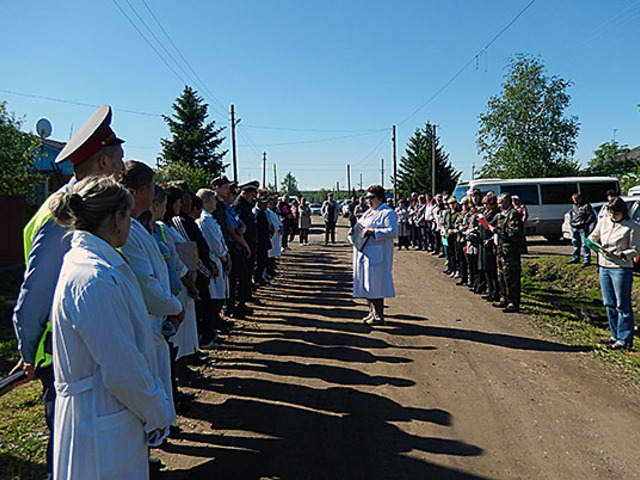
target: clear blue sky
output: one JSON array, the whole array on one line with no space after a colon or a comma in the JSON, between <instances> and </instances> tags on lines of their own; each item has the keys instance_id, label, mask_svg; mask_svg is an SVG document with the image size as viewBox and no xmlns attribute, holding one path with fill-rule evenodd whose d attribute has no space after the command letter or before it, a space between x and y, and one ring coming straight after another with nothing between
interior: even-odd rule
<instances>
[{"instance_id":1,"label":"clear blue sky","mask_svg":"<svg viewBox=\"0 0 640 480\"><path fill-rule=\"evenodd\" d=\"M47 117L55 127L52 138L67 141L72 127L77 129L94 110L90 107L26 97L11 92L114 107L114 130L125 140L126 157L155 164L160 138L169 136L166 125L158 115L171 113L171 104L188 82L209 102L211 116L220 126L229 124L229 105L233 103L241 120L238 130L240 179L261 178L262 151L267 151L269 182L276 163L279 181L290 170L303 189L346 185L346 164L352 164L352 183L379 184L381 158L385 161L387 187L392 166L391 125L398 125L398 158L414 130L429 121L438 124L440 139L454 166L468 179L473 165L482 165L475 144L479 114L485 111L488 98L500 92L507 58L518 53L540 55L549 74L572 80L570 114L578 116L581 126L576 159L585 163L598 145L613 138L632 147L640 145L640 53L640 2L627 0L538 0L442 92L411 117L412 113L426 102L526 7L531 0L365 1L195 1L125 0L45 2L0 1L2 16L0 63L0 97L16 115L26 117L25 129L33 129L38 118ZM119 9L119 5L178 74L173 73L143 39ZM199 78L185 65L147 9L149 7ZM185 71L181 71L144 26L130 6L134 8ZM225 148L231 144L227 128ZM126 109L155 115L138 115Z\"/></svg>"}]
</instances>

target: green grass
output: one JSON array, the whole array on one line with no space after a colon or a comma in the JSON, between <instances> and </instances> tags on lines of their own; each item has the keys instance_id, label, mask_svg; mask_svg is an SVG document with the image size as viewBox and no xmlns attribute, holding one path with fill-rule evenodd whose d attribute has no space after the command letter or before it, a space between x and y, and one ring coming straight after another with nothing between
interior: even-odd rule
<instances>
[{"instance_id":1,"label":"green grass","mask_svg":"<svg viewBox=\"0 0 640 480\"><path fill-rule=\"evenodd\" d=\"M605 311L602 304L597 267L593 266L585 268L579 265L567 265L566 257L549 255L523 257L522 276L522 293L524 306L542 328L550 332L558 339L571 345L583 347L594 355L618 367L636 383L640 383L640 351L636 345L633 352L611 351L598 344L599 339L610 336ZM635 313L640 295L640 276L634 273L634 283L632 296ZM588 312L591 318L587 318L579 312L582 310Z\"/></svg>"}]
</instances>

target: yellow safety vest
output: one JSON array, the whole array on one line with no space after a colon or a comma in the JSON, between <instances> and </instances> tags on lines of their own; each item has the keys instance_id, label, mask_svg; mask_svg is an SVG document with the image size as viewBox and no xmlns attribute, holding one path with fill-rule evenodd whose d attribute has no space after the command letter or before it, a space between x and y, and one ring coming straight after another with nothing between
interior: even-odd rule
<instances>
[{"instance_id":1,"label":"yellow safety vest","mask_svg":"<svg viewBox=\"0 0 640 480\"><path fill-rule=\"evenodd\" d=\"M49 206L50 195L44 202L36 213L30 220L24 228L23 233L23 240L25 260L25 264L28 269L28 261L33 245L33 241L37 233L41 227L53 218ZM50 321L46 322L45 329L36 349L35 360L35 366L38 368L49 366L52 362L52 344L51 340L52 330L52 325Z\"/></svg>"}]
</instances>

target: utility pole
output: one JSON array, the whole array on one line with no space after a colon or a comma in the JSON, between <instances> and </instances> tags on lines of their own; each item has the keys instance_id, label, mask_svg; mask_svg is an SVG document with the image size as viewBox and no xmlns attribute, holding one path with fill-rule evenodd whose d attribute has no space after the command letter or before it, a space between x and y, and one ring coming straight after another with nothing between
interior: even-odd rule
<instances>
[{"instance_id":1,"label":"utility pole","mask_svg":"<svg viewBox=\"0 0 640 480\"><path fill-rule=\"evenodd\" d=\"M384 189L384 159L381 159L381 185Z\"/></svg>"},{"instance_id":2,"label":"utility pole","mask_svg":"<svg viewBox=\"0 0 640 480\"><path fill-rule=\"evenodd\" d=\"M339 181L337 181L336 184L336 199L339 199L340 192Z\"/></svg>"},{"instance_id":3,"label":"utility pole","mask_svg":"<svg viewBox=\"0 0 640 480\"><path fill-rule=\"evenodd\" d=\"M267 156L266 152L263 152L263 163L262 188L265 189L266 189L266 168Z\"/></svg>"},{"instance_id":4,"label":"utility pole","mask_svg":"<svg viewBox=\"0 0 640 480\"><path fill-rule=\"evenodd\" d=\"M432 129L432 186L432 195L436 195L436 150L435 146L436 138L436 124L431 125Z\"/></svg>"},{"instance_id":5,"label":"utility pole","mask_svg":"<svg viewBox=\"0 0 640 480\"><path fill-rule=\"evenodd\" d=\"M276 168L276 164L273 164L273 168L274 184L275 191L276 195L278 193L277 178Z\"/></svg>"},{"instance_id":6,"label":"utility pole","mask_svg":"<svg viewBox=\"0 0 640 480\"><path fill-rule=\"evenodd\" d=\"M472 163L471 178L472 180L475 179L475 162Z\"/></svg>"},{"instance_id":7,"label":"utility pole","mask_svg":"<svg viewBox=\"0 0 640 480\"><path fill-rule=\"evenodd\" d=\"M238 182L238 175L237 154L236 147L235 130L236 124L240 123L241 119L235 120L235 113L234 106L233 103L230 107L231 121L232 150L233 175L234 182Z\"/></svg>"},{"instance_id":8,"label":"utility pole","mask_svg":"<svg viewBox=\"0 0 640 480\"><path fill-rule=\"evenodd\" d=\"M359 190L362 191L363 191L363 186L362 173L360 173Z\"/></svg>"},{"instance_id":9,"label":"utility pole","mask_svg":"<svg viewBox=\"0 0 640 480\"><path fill-rule=\"evenodd\" d=\"M347 190L349 193L350 195L351 189L351 177L350 166L351 165L347 164Z\"/></svg>"},{"instance_id":10,"label":"utility pole","mask_svg":"<svg viewBox=\"0 0 640 480\"><path fill-rule=\"evenodd\" d=\"M394 186L393 184L394 192L394 205L397 200L397 167L396 144L396 127L394 124L393 127L392 139L393 147L393 176Z\"/></svg>"}]
</instances>

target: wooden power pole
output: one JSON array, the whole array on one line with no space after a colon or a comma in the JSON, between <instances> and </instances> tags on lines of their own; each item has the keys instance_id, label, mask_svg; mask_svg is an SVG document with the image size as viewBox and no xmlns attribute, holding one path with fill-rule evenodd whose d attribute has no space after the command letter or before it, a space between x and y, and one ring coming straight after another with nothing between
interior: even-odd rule
<instances>
[{"instance_id":1,"label":"wooden power pole","mask_svg":"<svg viewBox=\"0 0 640 480\"><path fill-rule=\"evenodd\" d=\"M266 164L267 160L267 156L266 152L263 152L263 162L262 188L265 189L266 189L266 168L267 168Z\"/></svg>"},{"instance_id":2,"label":"wooden power pole","mask_svg":"<svg viewBox=\"0 0 640 480\"><path fill-rule=\"evenodd\" d=\"M241 119L235 120L235 112L233 103L230 107L231 123L232 148L233 177L234 181L238 183L238 167L236 145L235 130L236 124L240 123Z\"/></svg>"},{"instance_id":3,"label":"wooden power pole","mask_svg":"<svg viewBox=\"0 0 640 480\"><path fill-rule=\"evenodd\" d=\"M393 184L394 192L394 205L397 201L397 167L396 144L396 127L397 126L393 125L392 141L393 145L393 176L394 186Z\"/></svg>"}]
</instances>

